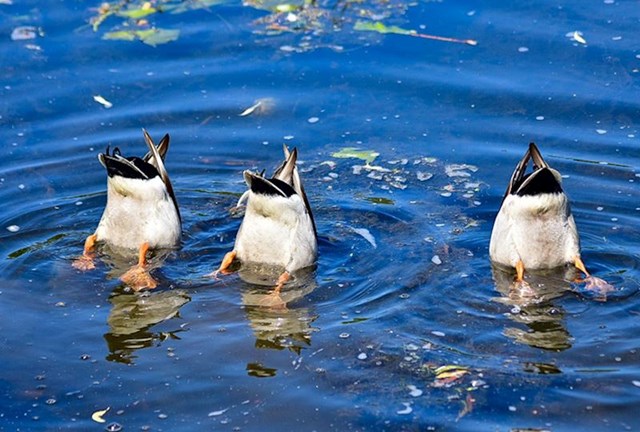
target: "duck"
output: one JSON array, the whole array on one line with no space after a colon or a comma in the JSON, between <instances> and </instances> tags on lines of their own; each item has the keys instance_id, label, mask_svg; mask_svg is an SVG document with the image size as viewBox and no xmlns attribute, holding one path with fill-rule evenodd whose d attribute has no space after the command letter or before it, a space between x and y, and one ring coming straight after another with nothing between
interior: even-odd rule
<instances>
[{"instance_id":1,"label":"duck","mask_svg":"<svg viewBox=\"0 0 640 432\"><path fill-rule=\"evenodd\" d=\"M228 269L234 263L264 265L279 268L280 274L275 284L272 298L278 298L281 290L296 271L313 266L317 257L317 232L313 214L298 171L297 164L298 151L295 147L290 152L287 146L283 145L285 159L269 179L262 173L247 170L243 171L243 177L249 189L239 198L238 207L246 202L246 208L243 220L237 233L233 250L226 253L218 269L210 275L215 276L221 273L228 273Z\"/></svg>"},{"instance_id":2,"label":"duck","mask_svg":"<svg viewBox=\"0 0 640 432\"><path fill-rule=\"evenodd\" d=\"M117 250L128 253L137 252L137 263L121 276L122 281L136 291L146 288L151 289L157 287L157 282L150 274L147 267L147 254L150 250L175 248L179 245L181 238L181 217L174 190L164 163L164 159L169 148L170 136L166 133L156 147L148 132L143 128L143 136L149 151L142 157L124 157L117 146L111 153L109 147L97 157L107 173L107 203L96 230L85 240L83 254L72 263L75 268L81 270L89 270L96 267L93 261L95 248L98 243L104 243Z\"/></svg>"},{"instance_id":3,"label":"duck","mask_svg":"<svg viewBox=\"0 0 640 432\"><path fill-rule=\"evenodd\" d=\"M571 265L585 275L586 288L606 292L613 288L601 279L591 276L581 258L579 233L571 211L569 199L563 188L561 174L545 161L536 144L532 142L514 170L508 185L500 208L495 219L490 239L489 252L491 261L499 265L517 270L515 283L520 286L526 286L524 279L525 271L551 269ZM533 166L532 171L527 173L530 160Z\"/></svg>"}]
</instances>

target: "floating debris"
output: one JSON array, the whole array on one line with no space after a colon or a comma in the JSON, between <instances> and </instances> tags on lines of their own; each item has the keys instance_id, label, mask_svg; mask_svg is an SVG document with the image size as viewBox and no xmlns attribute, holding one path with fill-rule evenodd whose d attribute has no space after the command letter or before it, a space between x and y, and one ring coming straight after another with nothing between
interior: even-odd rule
<instances>
[{"instance_id":1,"label":"floating debris","mask_svg":"<svg viewBox=\"0 0 640 432\"><path fill-rule=\"evenodd\" d=\"M460 39L440 36L427 34L419 33L414 30L409 30L401 28L397 26L387 26L381 22L378 21L374 22L359 21L354 24L354 30L361 31L372 31L387 35L388 33L402 35L406 35L421 38L447 42L466 44L474 46L477 45L477 41L470 39Z\"/></svg>"},{"instance_id":2,"label":"floating debris","mask_svg":"<svg viewBox=\"0 0 640 432\"><path fill-rule=\"evenodd\" d=\"M368 357L366 353L362 352L358 354L357 358L360 360L366 360Z\"/></svg>"},{"instance_id":3,"label":"floating debris","mask_svg":"<svg viewBox=\"0 0 640 432\"><path fill-rule=\"evenodd\" d=\"M31 26L19 26L14 29L11 34L11 40L16 41L31 40L36 38L40 33L37 27Z\"/></svg>"},{"instance_id":4,"label":"floating debris","mask_svg":"<svg viewBox=\"0 0 640 432\"><path fill-rule=\"evenodd\" d=\"M102 105L106 108L108 109L112 107L114 105L109 101L105 99L105 98L100 95L96 95L94 96L93 97L94 101L101 104Z\"/></svg>"},{"instance_id":5,"label":"floating debris","mask_svg":"<svg viewBox=\"0 0 640 432\"><path fill-rule=\"evenodd\" d=\"M441 366L435 369L434 372L436 376L433 385L435 387L448 387L452 385L458 380L469 372L468 368L462 366L454 365L444 365L446 366Z\"/></svg>"},{"instance_id":6,"label":"floating debris","mask_svg":"<svg viewBox=\"0 0 640 432\"><path fill-rule=\"evenodd\" d=\"M571 31L573 32L568 32L565 36L568 38L581 44L585 44L587 43L583 36L583 33L580 31Z\"/></svg>"},{"instance_id":7,"label":"floating debris","mask_svg":"<svg viewBox=\"0 0 640 432\"><path fill-rule=\"evenodd\" d=\"M473 165L465 164L451 164L445 166L445 172L447 176L452 177L470 177L471 175L470 171L474 173L478 171L478 167Z\"/></svg>"},{"instance_id":8,"label":"floating debris","mask_svg":"<svg viewBox=\"0 0 640 432\"><path fill-rule=\"evenodd\" d=\"M6 227L6 229L10 232L14 233L19 231L20 229L21 228L17 225L11 225Z\"/></svg>"},{"instance_id":9,"label":"floating debris","mask_svg":"<svg viewBox=\"0 0 640 432\"><path fill-rule=\"evenodd\" d=\"M352 231L361 236L368 242L372 245L374 249L377 248L377 245L374 237L367 228L357 228L351 227Z\"/></svg>"},{"instance_id":10,"label":"floating debris","mask_svg":"<svg viewBox=\"0 0 640 432\"><path fill-rule=\"evenodd\" d=\"M313 124L317 123L319 120L319 118L317 117L310 117L307 121L308 123Z\"/></svg>"},{"instance_id":11,"label":"floating debris","mask_svg":"<svg viewBox=\"0 0 640 432\"><path fill-rule=\"evenodd\" d=\"M412 411L411 405L412 404L403 402L402 405L404 405L405 408L397 411L396 413L400 415L403 415L410 414Z\"/></svg>"},{"instance_id":12,"label":"floating debris","mask_svg":"<svg viewBox=\"0 0 640 432\"><path fill-rule=\"evenodd\" d=\"M229 408L226 408L221 410L215 411L211 411L213 412L208 413L208 417L214 417L219 416L223 414L229 410Z\"/></svg>"},{"instance_id":13,"label":"floating debris","mask_svg":"<svg viewBox=\"0 0 640 432\"><path fill-rule=\"evenodd\" d=\"M434 175L431 173L419 171L417 171L416 175L418 180L421 181L426 181L431 179Z\"/></svg>"},{"instance_id":14,"label":"floating debris","mask_svg":"<svg viewBox=\"0 0 640 432\"><path fill-rule=\"evenodd\" d=\"M414 397L418 397L422 395L423 393L424 392L420 389L419 389L414 385L407 385L407 387L409 390L409 392L410 396Z\"/></svg>"},{"instance_id":15,"label":"floating debris","mask_svg":"<svg viewBox=\"0 0 640 432\"><path fill-rule=\"evenodd\" d=\"M253 114L254 112L257 114L266 114L270 112L274 108L275 104L275 100L272 98L262 98L255 100L253 105L243 111L239 116L247 116Z\"/></svg>"},{"instance_id":16,"label":"floating debris","mask_svg":"<svg viewBox=\"0 0 640 432\"><path fill-rule=\"evenodd\" d=\"M110 407L107 407L107 408L103 410L99 410L93 413L91 417L92 420L98 423L105 423L106 421L103 417L110 409Z\"/></svg>"},{"instance_id":17,"label":"floating debris","mask_svg":"<svg viewBox=\"0 0 640 432\"><path fill-rule=\"evenodd\" d=\"M442 263L442 261L438 255L434 255L431 260L435 265L441 265Z\"/></svg>"}]
</instances>

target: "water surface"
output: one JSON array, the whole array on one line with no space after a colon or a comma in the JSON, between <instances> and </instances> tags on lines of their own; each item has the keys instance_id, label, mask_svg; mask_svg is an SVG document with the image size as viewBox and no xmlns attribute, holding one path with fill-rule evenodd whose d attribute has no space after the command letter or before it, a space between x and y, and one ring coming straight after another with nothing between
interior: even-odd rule
<instances>
[{"instance_id":1,"label":"water surface","mask_svg":"<svg viewBox=\"0 0 640 432\"><path fill-rule=\"evenodd\" d=\"M158 27L180 29L178 40L156 46L101 38L122 20L112 17L94 32L87 23L100 3L66 1L50 4L1 1L0 158L0 323L3 356L1 430L100 430L113 421L130 430L558 430L632 430L638 427L636 408L640 400L638 313L640 174L638 116L640 53L637 46L638 11L635 2L519 2L490 6L476 2L422 2L388 11L378 3L362 5L384 23L425 33L479 41L477 46L352 30L359 11L322 3L331 13L322 30L267 34L263 22L270 12L232 2L202 10L148 18ZM109 144L128 154L143 154L142 126L156 139L170 132L172 145L167 160L184 221L182 247L156 260L159 289L135 295L117 280L130 263L102 253L96 270L80 274L69 265L96 226L106 202L105 174L96 157ZM488 237L508 179L530 140L537 142L550 164L562 172L582 239L583 257L590 271L617 287L603 302L562 272L531 276L536 301L519 301L508 296L511 276L491 268L488 258ZM282 158L282 143L299 148L303 179L319 228L318 268L286 292L287 310L261 307L264 290L234 274L215 280L205 277L231 248L242 217L233 210L244 189L243 169L274 169ZM347 146L380 153L372 164L388 171L362 169L363 160L332 157ZM35 26L36 39L12 40L11 33L19 26ZM448 382L437 379L438 367L455 365L459 376ZM238 114L265 97L272 108L243 117ZM90 420L93 412L109 407L104 426ZM109 109L92 98L98 94L114 105Z\"/></svg>"}]
</instances>

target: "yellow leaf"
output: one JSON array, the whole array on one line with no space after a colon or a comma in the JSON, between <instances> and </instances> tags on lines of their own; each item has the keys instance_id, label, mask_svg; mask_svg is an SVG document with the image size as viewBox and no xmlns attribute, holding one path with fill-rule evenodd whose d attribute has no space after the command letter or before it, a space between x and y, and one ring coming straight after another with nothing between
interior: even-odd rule
<instances>
[{"instance_id":1,"label":"yellow leaf","mask_svg":"<svg viewBox=\"0 0 640 432\"><path fill-rule=\"evenodd\" d=\"M104 423L107 421L101 417L106 414L110 409L110 407L105 408L107 409L97 411L93 413L91 417L93 421L97 422L98 423Z\"/></svg>"}]
</instances>

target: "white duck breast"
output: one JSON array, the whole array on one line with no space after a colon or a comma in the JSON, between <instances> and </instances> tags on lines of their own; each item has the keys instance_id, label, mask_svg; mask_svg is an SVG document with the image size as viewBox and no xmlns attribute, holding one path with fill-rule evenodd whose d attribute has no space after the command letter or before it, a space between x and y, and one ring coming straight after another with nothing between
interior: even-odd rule
<instances>
[{"instance_id":1,"label":"white duck breast","mask_svg":"<svg viewBox=\"0 0 640 432\"><path fill-rule=\"evenodd\" d=\"M501 207L495 221L490 242L490 256L492 261L506 266L515 267L520 261L524 268L535 269L554 268L574 261L580 254L579 238L574 220L570 210L569 201L561 186L561 177L559 173L548 166L540 154L536 146L532 142L529 149L514 171ZM532 173L524 175L530 158L533 158L534 168Z\"/></svg>"},{"instance_id":2,"label":"white duck breast","mask_svg":"<svg viewBox=\"0 0 640 432\"><path fill-rule=\"evenodd\" d=\"M95 234L97 241L104 241L114 246L129 249L136 249L146 242L149 248L168 248L177 246L181 233L181 220L174 193L162 159L167 152L169 140L167 134L156 148L145 130L145 139L150 150L142 159L137 157L123 158L117 148L111 155L108 148L106 153L99 155L99 159L108 171L107 192L107 204Z\"/></svg>"},{"instance_id":3,"label":"white duck breast","mask_svg":"<svg viewBox=\"0 0 640 432\"><path fill-rule=\"evenodd\" d=\"M144 242L148 242L150 248L167 247L174 247L180 240L180 220L173 201L159 175L149 179L136 179L117 176L109 177L107 183L107 205L96 231L97 241L105 241L117 247L136 249Z\"/></svg>"},{"instance_id":4,"label":"white duck breast","mask_svg":"<svg viewBox=\"0 0 640 432\"><path fill-rule=\"evenodd\" d=\"M236 239L234 250L238 259L244 262L249 262L280 266L290 273L299 269L313 265L317 255L317 240L314 220L300 181L296 166L297 152L295 148L291 153L285 147L285 154L287 158L271 179L267 179L258 174L245 171L244 178L250 188L247 195L247 206L244 218Z\"/></svg>"}]
</instances>

